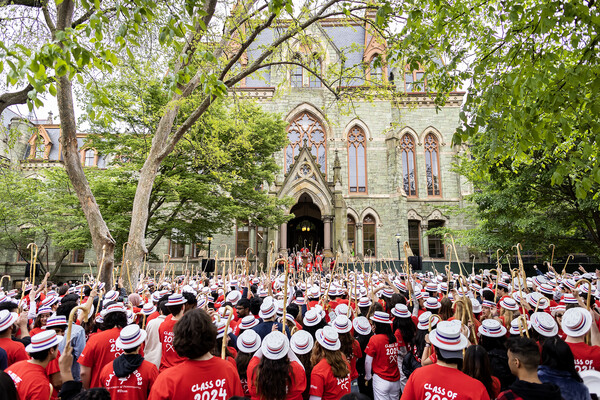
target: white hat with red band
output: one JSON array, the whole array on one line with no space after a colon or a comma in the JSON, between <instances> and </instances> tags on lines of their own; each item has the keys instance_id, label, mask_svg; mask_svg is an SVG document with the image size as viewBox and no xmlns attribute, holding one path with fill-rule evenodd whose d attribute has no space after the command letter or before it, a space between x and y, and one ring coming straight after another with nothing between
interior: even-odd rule
<instances>
[{"instance_id":1,"label":"white hat with red band","mask_svg":"<svg viewBox=\"0 0 600 400\"><path fill-rule=\"evenodd\" d=\"M519 335L520 333L520 326L524 328L525 329L522 318L519 317L515 318L511 321L511 326L508 332L512 335ZM531 322L530 320L526 320L527 330L531 330Z\"/></svg>"},{"instance_id":2,"label":"white hat with red band","mask_svg":"<svg viewBox=\"0 0 600 400\"><path fill-rule=\"evenodd\" d=\"M187 303L187 301L183 295L178 293L174 293L169 296L168 299L167 304L166 302L165 306L173 306L182 305L186 303Z\"/></svg>"},{"instance_id":3,"label":"white hat with red band","mask_svg":"<svg viewBox=\"0 0 600 400\"><path fill-rule=\"evenodd\" d=\"M380 311L375 311L373 315L372 315L370 319L375 322L380 323L388 324L392 324L392 319L391 321L390 316L388 313Z\"/></svg>"},{"instance_id":4,"label":"white hat with red band","mask_svg":"<svg viewBox=\"0 0 600 400\"><path fill-rule=\"evenodd\" d=\"M418 318L418 322L417 327L420 330L428 330L431 326L431 328L435 327L440 320L439 316L433 314L429 311L426 311L421 314ZM434 316L431 320L431 324L429 321L432 315L434 315Z\"/></svg>"},{"instance_id":5,"label":"white hat with red band","mask_svg":"<svg viewBox=\"0 0 600 400\"><path fill-rule=\"evenodd\" d=\"M495 308L496 308L496 303L492 301L488 300L483 300L482 305L482 307Z\"/></svg>"},{"instance_id":6,"label":"white hat with red band","mask_svg":"<svg viewBox=\"0 0 600 400\"><path fill-rule=\"evenodd\" d=\"M318 309L314 308L312 308L305 313L303 318L303 322L305 326L314 326L321 322L322 318Z\"/></svg>"},{"instance_id":7,"label":"white hat with red band","mask_svg":"<svg viewBox=\"0 0 600 400\"><path fill-rule=\"evenodd\" d=\"M410 318L411 314L408 309L406 305L399 303L397 303L391 311L391 314L399 318Z\"/></svg>"},{"instance_id":8,"label":"white hat with red band","mask_svg":"<svg viewBox=\"0 0 600 400\"><path fill-rule=\"evenodd\" d=\"M146 331L141 329L137 324L133 324L127 326L122 329L115 343L115 347L125 350L134 348L142 344L145 340L147 336Z\"/></svg>"},{"instance_id":9,"label":"white hat with red band","mask_svg":"<svg viewBox=\"0 0 600 400\"><path fill-rule=\"evenodd\" d=\"M540 293L538 292L534 292L527 294L526 298L528 303L532 306L542 310L544 310L549 307L550 304L548 299ZM539 307L538 305L539 302Z\"/></svg>"},{"instance_id":10,"label":"white hat with red band","mask_svg":"<svg viewBox=\"0 0 600 400\"><path fill-rule=\"evenodd\" d=\"M240 352L247 353L253 353L257 351L261 346L261 339L259 335L253 330L250 329L243 332L237 339L237 346Z\"/></svg>"},{"instance_id":11,"label":"white hat with red band","mask_svg":"<svg viewBox=\"0 0 600 400\"><path fill-rule=\"evenodd\" d=\"M486 319L481 322L481 326L478 328L478 332L483 336L490 337L501 337L505 336L507 331L505 327L497 320L491 319Z\"/></svg>"},{"instance_id":12,"label":"white hat with red band","mask_svg":"<svg viewBox=\"0 0 600 400\"><path fill-rule=\"evenodd\" d=\"M312 351L314 344L314 340L311 334L304 330L300 330L293 334L290 340L290 346L292 350L296 354L306 354Z\"/></svg>"},{"instance_id":13,"label":"white hat with red band","mask_svg":"<svg viewBox=\"0 0 600 400\"><path fill-rule=\"evenodd\" d=\"M44 329L50 329L56 327L68 326L68 322L66 316L60 315L56 315L48 318Z\"/></svg>"},{"instance_id":14,"label":"white hat with red band","mask_svg":"<svg viewBox=\"0 0 600 400\"><path fill-rule=\"evenodd\" d=\"M119 293L113 290L111 290L107 292L104 297L104 301L115 301L118 299L119 295Z\"/></svg>"},{"instance_id":15,"label":"white hat with red band","mask_svg":"<svg viewBox=\"0 0 600 400\"><path fill-rule=\"evenodd\" d=\"M249 315L242 318L240 323L238 326L240 330L247 330L252 328L259 324L259 320L257 319L252 315Z\"/></svg>"},{"instance_id":16,"label":"white hat with red band","mask_svg":"<svg viewBox=\"0 0 600 400\"><path fill-rule=\"evenodd\" d=\"M325 326L324 328L317 330L316 335L316 339L322 347L328 350L332 351L336 351L340 349L341 345L338 334L333 328L329 326Z\"/></svg>"},{"instance_id":17,"label":"white hat with red band","mask_svg":"<svg viewBox=\"0 0 600 400\"><path fill-rule=\"evenodd\" d=\"M565 334L572 337L580 337L585 335L591 328L593 321L592 316L588 310L580 307L576 307L565 311L561 322L561 326Z\"/></svg>"},{"instance_id":18,"label":"white hat with red band","mask_svg":"<svg viewBox=\"0 0 600 400\"><path fill-rule=\"evenodd\" d=\"M437 298L431 297L429 297L425 302L424 306L428 309L437 309L441 308L441 305Z\"/></svg>"},{"instance_id":19,"label":"white hat with red band","mask_svg":"<svg viewBox=\"0 0 600 400\"><path fill-rule=\"evenodd\" d=\"M217 328L217 334L216 338L218 339L223 337L225 334L226 321L222 320L219 321L215 323L215 324ZM228 336L231 332L232 334L232 329L233 328L229 327L227 333Z\"/></svg>"},{"instance_id":20,"label":"white hat with red band","mask_svg":"<svg viewBox=\"0 0 600 400\"><path fill-rule=\"evenodd\" d=\"M457 320L451 321L442 321L438 323L436 328L430 332L429 339L434 346L442 351L457 352L461 355L460 351L468 346L468 340L461 332L461 322Z\"/></svg>"},{"instance_id":21,"label":"white hat with red band","mask_svg":"<svg viewBox=\"0 0 600 400\"><path fill-rule=\"evenodd\" d=\"M541 335L545 337L553 337L557 335L558 331L558 326L556 322L552 316L545 312L538 312L532 314L530 318L531 324L534 329Z\"/></svg>"},{"instance_id":22,"label":"white hat with red band","mask_svg":"<svg viewBox=\"0 0 600 400\"><path fill-rule=\"evenodd\" d=\"M332 323L332 327L339 333L345 333L350 332L352 328L352 324L349 319L346 315L338 315Z\"/></svg>"},{"instance_id":23,"label":"white hat with red band","mask_svg":"<svg viewBox=\"0 0 600 400\"><path fill-rule=\"evenodd\" d=\"M367 297L364 297L359 300L358 305L361 308L368 307L372 305L372 301Z\"/></svg>"},{"instance_id":24,"label":"white hat with red band","mask_svg":"<svg viewBox=\"0 0 600 400\"><path fill-rule=\"evenodd\" d=\"M286 356L289 351L290 345L287 336L282 333L278 331L273 331L264 337L262 341L261 348L263 355L267 358L273 360L278 360Z\"/></svg>"},{"instance_id":25,"label":"white hat with red band","mask_svg":"<svg viewBox=\"0 0 600 400\"><path fill-rule=\"evenodd\" d=\"M53 312L52 308L49 306L43 306L39 308L37 314L35 315L40 316L43 314L52 314Z\"/></svg>"},{"instance_id":26,"label":"white hat with red band","mask_svg":"<svg viewBox=\"0 0 600 400\"><path fill-rule=\"evenodd\" d=\"M126 313L127 310L122 303L115 303L110 305L100 312L103 318L107 315L111 313L117 312L121 312Z\"/></svg>"},{"instance_id":27,"label":"white hat with red band","mask_svg":"<svg viewBox=\"0 0 600 400\"><path fill-rule=\"evenodd\" d=\"M372 330L372 327L370 323L367 318L363 316L359 316L353 320L353 325L355 332L359 334L359 335L366 336L370 334Z\"/></svg>"},{"instance_id":28,"label":"white hat with red band","mask_svg":"<svg viewBox=\"0 0 600 400\"><path fill-rule=\"evenodd\" d=\"M271 318L276 315L276 310L273 298L271 297L266 297L263 301L260 307L259 316L259 317L263 319L267 319Z\"/></svg>"},{"instance_id":29,"label":"white hat with red band","mask_svg":"<svg viewBox=\"0 0 600 400\"><path fill-rule=\"evenodd\" d=\"M513 298L506 296L501 299L500 303L499 303L501 307L506 309L510 311L517 311L519 308L516 302Z\"/></svg>"},{"instance_id":30,"label":"white hat with red band","mask_svg":"<svg viewBox=\"0 0 600 400\"><path fill-rule=\"evenodd\" d=\"M63 337L56 334L55 330L45 330L31 337L31 343L24 349L28 353L35 353L43 351L54 347L61 343Z\"/></svg>"},{"instance_id":31,"label":"white hat with red band","mask_svg":"<svg viewBox=\"0 0 600 400\"><path fill-rule=\"evenodd\" d=\"M149 303L145 303L142 308L141 313L147 316L150 315L156 311L156 306L151 302L147 302Z\"/></svg>"}]
</instances>

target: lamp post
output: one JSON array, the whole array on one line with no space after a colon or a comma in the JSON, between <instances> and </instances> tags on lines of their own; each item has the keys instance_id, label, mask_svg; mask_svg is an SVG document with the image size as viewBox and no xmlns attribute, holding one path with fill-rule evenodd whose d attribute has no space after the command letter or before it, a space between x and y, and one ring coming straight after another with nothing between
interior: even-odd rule
<instances>
[{"instance_id":1,"label":"lamp post","mask_svg":"<svg viewBox=\"0 0 600 400\"><path fill-rule=\"evenodd\" d=\"M395 236L397 242L398 260L402 259L401 258L400 247L401 236L398 232Z\"/></svg>"},{"instance_id":2,"label":"lamp post","mask_svg":"<svg viewBox=\"0 0 600 400\"><path fill-rule=\"evenodd\" d=\"M208 259L211 259L211 245L213 238L210 236L207 237L208 245Z\"/></svg>"}]
</instances>

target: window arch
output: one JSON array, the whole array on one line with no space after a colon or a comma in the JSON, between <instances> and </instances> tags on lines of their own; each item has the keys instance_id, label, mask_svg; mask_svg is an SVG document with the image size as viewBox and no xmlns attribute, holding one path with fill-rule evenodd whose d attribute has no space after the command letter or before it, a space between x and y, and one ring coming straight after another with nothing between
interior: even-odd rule
<instances>
[{"instance_id":1,"label":"window arch","mask_svg":"<svg viewBox=\"0 0 600 400\"><path fill-rule=\"evenodd\" d=\"M371 82L381 83L383 80L383 69L381 65L375 66L375 61L378 55L379 54L375 54L371 59L370 63L369 64L369 77Z\"/></svg>"},{"instance_id":2,"label":"window arch","mask_svg":"<svg viewBox=\"0 0 600 400\"><path fill-rule=\"evenodd\" d=\"M352 216L348 215L347 220L347 234L348 244L350 251L353 256L356 254L356 222L354 218Z\"/></svg>"},{"instance_id":3,"label":"window arch","mask_svg":"<svg viewBox=\"0 0 600 400\"><path fill-rule=\"evenodd\" d=\"M434 134L430 133L426 135L424 143L425 151L426 173L428 196L439 196L441 193L439 155L439 146L437 138Z\"/></svg>"},{"instance_id":4,"label":"window arch","mask_svg":"<svg viewBox=\"0 0 600 400\"><path fill-rule=\"evenodd\" d=\"M369 257L376 256L376 221L374 217L369 214L363 220L363 247L364 255Z\"/></svg>"},{"instance_id":5,"label":"window arch","mask_svg":"<svg viewBox=\"0 0 600 400\"><path fill-rule=\"evenodd\" d=\"M348 165L349 189L351 193L367 193L366 174L366 133L358 126L354 126L348 134Z\"/></svg>"},{"instance_id":6,"label":"window arch","mask_svg":"<svg viewBox=\"0 0 600 400\"><path fill-rule=\"evenodd\" d=\"M84 166L95 166L95 162L96 158L95 151L92 149L88 149L84 151Z\"/></svg>"},{"instance_id":7,"label":"window arch","mask_svg":"<svg viewBox=\"0 0 600 400\"><path fill-rule=\"evenodd\" d=\"M294 157L298 155L301 147L305 144L309 147L311 152L316 158L317 163L320 164L321 172L325 173L326 169L326 135L325 130L321 121L310 113L305 111L301 113L291 121L287 131L287 135L289 143L285 151L285 159L286 171L288 173L294 161Z\"/></svg>"},{"instance_id":8,"label":"window arch","mask_svg":"<svg viewBox=\"0 0 600 400\"><path fill-rule=\"evenodd\" d=\"M415 142L413 137L409 134L405 134L401 139L400 145L403 174L403 188L408 197L418 196L415 169L416 164L415 157Z\"/></svg>"}]
</instances>

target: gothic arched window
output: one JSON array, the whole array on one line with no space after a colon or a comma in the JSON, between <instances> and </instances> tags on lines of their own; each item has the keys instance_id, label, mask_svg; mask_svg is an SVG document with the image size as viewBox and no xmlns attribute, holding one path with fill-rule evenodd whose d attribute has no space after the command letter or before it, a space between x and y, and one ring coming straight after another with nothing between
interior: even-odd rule
<instances>
[{"instance_id":1,"label":"gothic arched window","mask_svg":"<svg viewBox=\"0 0 600 400\"><path fill-rule=\"evenodd\" d=\"M403 175L403 187L407 196L417 196L417 188L415 168L416 163L415 160L415 143L413 137L406 133L402 138L400 144Z\"/></svg>"},{"instance_id":2,"label":"gothic arched window","mask_svg":"<svg viewBox=\"0 0 600 400\"><path fill-rule=\"evenodd\" d=\"M426 173L428 196L438 196L441 194L440 179L439 150L438 140L434 134L430 133L425 138L425 144L424 142L425 151Z\"/></svg>"},{"instance_id":3,"label":"gothic arched window","mask_svg":"<svg viewBox=\"0 0 600 400\"><path fill-rule=\"evenodd\" d=\"M285 151L285 159L286 171L288 173L294 161L294 157L298 155L302 146L304 145L305 141L311 152L316 157L316 161L320 166L321 172L325 173L326 169L326 134L322 124L318 119L308 112L302 112L291 122L287 130L289 143Z\"/></svg>"},{"instance_id":4,"label":"gothic arched window","mask_svg":"<svg viewBox=\"0 0 600 400\"><path fill-rule=\"evenodd\" d=\"M351 193L367 193L366 178L366 136L364 131L358 126L354 126L348 134L348 164L349 186Z\"/></svg>"},{"instance_id":5,"label":"gothic arched window","mask_svg":"<svg viewBox=\"0 0 600 400\"><path fill-rule=\"evenodd\" d=\"M376 256L376 222L374 217L370 215L366 215L363 221L363 251L365 256L371 257Z\"/></svg>"},{"instance_id":6,"label":"gothic arched window","mask_svg":"<svg viewBox=\"0 0 600 400\"><path fill-rule=\"evenodd\" d=\"M347 216L347 236L349 248L351 252L352 256L356 254L355 242L356 244L356 223L355 219L351 216Z\"/></svg>"}]
</instances>

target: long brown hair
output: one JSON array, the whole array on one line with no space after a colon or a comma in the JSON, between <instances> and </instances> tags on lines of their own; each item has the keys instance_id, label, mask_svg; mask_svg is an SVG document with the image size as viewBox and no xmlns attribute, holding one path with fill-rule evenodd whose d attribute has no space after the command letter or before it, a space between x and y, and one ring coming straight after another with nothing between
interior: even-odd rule
<instances>
[{"instance_id":1,"label":"long brown hair","mask_svg":"<svg viewBox=\"0 0 600 400\"><path fill-rule=\"evenodd\" d=\"M454 312L452 302L447 296L444 296L441 300L441 306L439 311L438 314L440 316L441 320L446 321L450 319L454 314Z\"/></svg>"},{"instance_id":2,"label":"long brown hair","mask_svg":"<svg viewBox=\"0 0 600 400\"><path fill-rule=\"evenodd\" d=\"M332 374L337 378L345 378L350 374L348 363L342 352L340 350L334 351L328 350L322 347L319 342L315 342L311 357L311 361L313 369L324 357L331 368Z\"/></svg>"},{"instance_id":3,"label":"long brown hair","mask_svg":"<svg viewBox=\"0 0 600 400\"><path fill-rule=\"evenodd\" d=\"M491 398L495 397L493 385L492 372L489 359L488 354L484 347L477 345L472 345L467 348L465 352L462 371L469 376L478 380L485 386L486 390Z\"/></svg>"},{"instance_id":4,"label":"long brown hair","mask_svg":"<svg viewBox=\"0 0 600 400\"><path fill-rule=\"evenodd\" d=\"M339 339L341 343L341 346L340 350L345 356L347 360L350 360L353 356L354 352L353 347L354 342L354 338L350 332L345 332L347 333L339 333Z\"/></svg>"},{"instance_id":5,"label":"long brown hair","mask_svg":"<svg viewBox=\"0 0 600 400\"><path fill-rule=\"evenodd\" d=\"M273 360L263 357L260 362L255 368L255 384L258 396L262 400L283 400L286 398L288 389L292 384L291 379L292 369L291 364L287 356L277 360Z\"/></svg>"}]
</instances>

